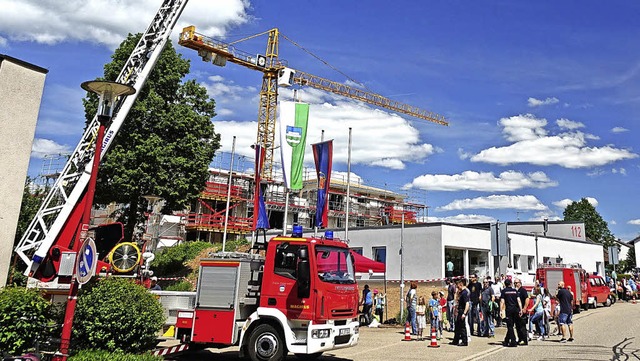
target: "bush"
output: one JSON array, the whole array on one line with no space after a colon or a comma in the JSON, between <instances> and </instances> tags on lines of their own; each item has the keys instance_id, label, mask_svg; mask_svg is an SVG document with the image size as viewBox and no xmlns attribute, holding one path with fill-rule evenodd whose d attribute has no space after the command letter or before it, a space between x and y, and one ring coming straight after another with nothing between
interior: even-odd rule
<instances>
[{"instance_id":1,"label":"bush","mask_svg":"<svg viewBox=\"0 0 640 361\"><path fill-rule=\"evenodd\" d=\"M49 302L43 298L40 292L34 289L28 289L20 287L7 287L0 290L0 331L0 351L7 352L11 354L21 354L33 347L33 342L38 334L43 333L43 326L50 323L51 317L51 308Z\"/></svg>"},{"instance_id":2,"label":"bush","mask_svg":"<svg viewBox=\"0 0 640 361\"><path fill-rule=\"evenodd\" d=\"M172 284L167 286L164 290L169 291L184 291L189 292L194 290L194 287L192 283L186 280L184 280Z\"/></svg>"},{"instance_id":3,"label":"bush","mask_svg":"<svg viewBox=\"0 0 640 361\"><path fill-rule=\"evenodd\" d=\"M156 275L169 276L186 274L190 270L187 270L184 264L190 260L194 259L202 250L212 247L211 243L200 241L194 242L185 242L176 246L164 248L159 252L151 263L151 267L154 271Z\"/></svg>"},{"instance_id":4,"label":"bush","mask_svg":"<svg viewBox=\"0 0 640 361\"><path fill-rule=\"evenodd\" d=\"M83 289L79 297L74 322L74 333L73 340L75 349L95 349L136 353L148 351L155 346L157 333L164 324L164 316L162 307L158 300L145 288L128 279L113 277L99 280Z\"/></svg>"},{"instance_id":5,"label":"bush","mask_svg":"<svg viewBox=\"0 0 640 361\"><path fill-rule=\"evenodd\" d=\"M161 361L164 359L160 356L154 356L150 354L129 354L117 351L113 352L102 350L84 350L69 358L69 361Z\"/></svg>"}]
</instances>

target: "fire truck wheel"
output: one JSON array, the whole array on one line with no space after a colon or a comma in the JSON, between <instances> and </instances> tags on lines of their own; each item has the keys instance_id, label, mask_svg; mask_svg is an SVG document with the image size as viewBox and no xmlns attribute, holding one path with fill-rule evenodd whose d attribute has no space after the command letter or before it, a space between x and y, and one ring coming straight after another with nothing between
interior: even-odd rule
<instances>
[{"instance_id":1,"label":"fire truck wheel","mask_svg":"<svg viewBox=\"0 0 640 361\"><path fill-rule=\"evenodd\" d=\"M316 352L318 353L306 354L295 354L295 355L298 360L309 361L315 360L321 356L323 352Z\"/></svg>"},{"instance_id":2,"label":"fire truck wheel","mask_svg":"<svg viewBox=\"0 0 640 361\"><path fill-rule=\"evenodd\" d=\"M613 302L611 298L611 296L609 296L608 298L607 296L606 302L605 300L604 306L609 307L611 306Z\"/></svg>"},{"instance_id":3,"label":"fire truck wheel","mask_svg":"<svg viewBox=\"0 0 640 361\"><path fill-rule=\"evenodd\" d=\"M285 353L285 346L282 338L277 330L272 326L268 324L263 324L256 327L257 328L253 331L249 340L248 351L249 356L252 361L260 361L283 360Z\"/></svg>"}]
</instances>

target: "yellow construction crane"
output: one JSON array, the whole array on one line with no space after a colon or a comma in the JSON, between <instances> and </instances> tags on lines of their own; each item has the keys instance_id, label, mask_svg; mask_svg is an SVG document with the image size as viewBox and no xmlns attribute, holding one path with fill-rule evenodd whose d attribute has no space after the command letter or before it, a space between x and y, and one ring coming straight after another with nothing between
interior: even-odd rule
<instances>
[{"instance_id":1,"label":"yellow construction crane","mask_svg":"<svg viewBox=\"0 0 640 361\"><path fill-rule=\"evenodd\" d=\"M383 96L289 68L278 57L278 45L280 33L277 28L239 40L233 43L228 43L205 36L196 32L195 26L190 26L183 29L180 35L179 44L185 47L198 51L198 55L205 61L209 61L218 66L225 66L227 62L238 64L251 69L263 72L263 79L260 94L257 138L256 143L262 146L265 151L265 161L262 175L263 179L272 179L273 160L278 86L304 85L323 90L414 117L443 125L449 125L444 117L435 113L389 99ZM236 49L233 44L265 34L269 35L265 54L252 54Z\"/></svg>"}]
</instances>

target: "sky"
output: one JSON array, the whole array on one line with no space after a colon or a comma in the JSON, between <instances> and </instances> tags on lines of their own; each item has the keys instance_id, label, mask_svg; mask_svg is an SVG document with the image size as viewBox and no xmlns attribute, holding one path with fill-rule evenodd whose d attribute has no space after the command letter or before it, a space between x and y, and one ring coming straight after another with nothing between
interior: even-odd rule
<instances>
[{"instance_id":1,"label":"sky","mask_svg":"<svg viewBox=\"0 0 640 361\"><path fill-rule=\"evenodd\" d=\"M309 1L190 0L171 36L178 52L191 61L191 72L186 79L197 79L216 101L215 129L222 136L222 152L231 152L232 138L236 136L236 155L251 157L257 129L258 96L262 73L231 63L222 68L202 61L194 51L176 45L181 28L194 24L199 33L231 42L278 27L281 34L279 56L292 68L356 87L445 116L449 127L414 118L307 87L297 90L298 99L311 104L307 144L320 142L323 129L325 139L334 139L334 170L337 177L346 177L348 166L349 127L351 131L351 180L408 195L409 200L429 205L428 221L459 222L561 220L565 206L586 197L607 223L614 236L626 242L640 235L640 214L637 191L640 172L639 146L640 84L640 3L632 1L457 1ZM0 0L0 52L48 69L28 174L35 176L43 171L44 155L71 152L81 138L84 124L81 83L100 76L113 51L129 33L144 32L161 2L148 0L49 0ZM265 35L234 44L247 53L264 53L267 40ZM280 89L279 100L292 100L291 89ZM311 148L307 146L306 165L313 168Z\"/></svg>"}]
</instances>

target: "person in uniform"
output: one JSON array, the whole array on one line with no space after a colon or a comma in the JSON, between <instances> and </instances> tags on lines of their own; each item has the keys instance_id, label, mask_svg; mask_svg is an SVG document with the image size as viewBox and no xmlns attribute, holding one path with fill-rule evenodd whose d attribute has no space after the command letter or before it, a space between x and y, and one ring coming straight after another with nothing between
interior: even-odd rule
<instances>
[{"instance_id":1,"label":"person in uniform","mask_svg":"<svg viewBox=\"0 0 640 361\"><path fill-rule=\"evenodd\" d=\"M506 318L507 326L507 333L503 343L504 346L511 347L517 347L517 342L515 334L514 327L516 320L519 319L522 313L522 306L517 290L511 287L511 279L507 278L504 282L505 288L502 290L500 300L501 317Z\"/></svg>"}]
</instances>

